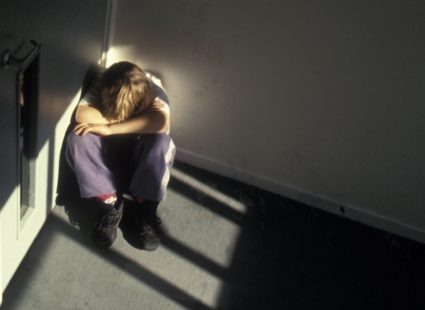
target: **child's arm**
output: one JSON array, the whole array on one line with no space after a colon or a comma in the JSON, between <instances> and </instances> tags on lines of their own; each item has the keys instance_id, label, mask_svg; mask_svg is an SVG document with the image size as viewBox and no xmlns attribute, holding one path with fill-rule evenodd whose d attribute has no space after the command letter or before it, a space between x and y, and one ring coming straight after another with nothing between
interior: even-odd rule
<instances>
[{"instance_id":1,"label":"child's arm","mask_svg":"<svg viewBox=\"0 0 425 310\"><path fill-rule=\"evenodd\" d=\"M120 134L137 133L169 133L170 121L170 114L168 105L161 100L155 100L153 104L145 111L142 112L138 115L126 121L118 123L101 124L83 123L79 124L74 128L74 132L79 135L84 135L90 132L97 135L104 136Z\"/></svg>"},{"instance_id":2,"label":"child's arm","mask_svg":"<svg viewBox=\"0 0 425 310\"><path fill-rule=\"evenodd\" d=\"M170 121L170 113L169 106L160 100L155 100L153 104L145 111L134 117L126 121L121 123L117 123L109 125L112 134L140 133L169 133Z\"/></svg>"}]
</instances>

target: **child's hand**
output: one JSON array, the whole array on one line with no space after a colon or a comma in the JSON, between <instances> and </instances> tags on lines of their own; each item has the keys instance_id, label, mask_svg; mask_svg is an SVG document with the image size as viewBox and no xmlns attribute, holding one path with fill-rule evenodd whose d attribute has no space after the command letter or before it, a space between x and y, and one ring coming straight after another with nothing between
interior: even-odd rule
<instances>
[{"instance_id":1,"label":"child's hand","mask_svg":"<svg viewBox=\"0 0 425 310\"><path fill-rule=\"evenodd\" d=\"M92 133L99 136L107 136L111 134L111 130L109 126L110 125L99 125L93 124L79 123L81 124L77 124L73 130L74 133L81 136L85 135L89 133Z\"/></svg>"},{"instance_id":2,"label":"child's hand","mask_svg":"<svg viewBox=\"0 0 425 310\"><path fill-rule=\"evenodd\" d=\"M163 101L157 97L158 98L155 98L148 108L147 107L146 111L165 111L169 110L168 105Z\"/></svg>"}]
</instances>

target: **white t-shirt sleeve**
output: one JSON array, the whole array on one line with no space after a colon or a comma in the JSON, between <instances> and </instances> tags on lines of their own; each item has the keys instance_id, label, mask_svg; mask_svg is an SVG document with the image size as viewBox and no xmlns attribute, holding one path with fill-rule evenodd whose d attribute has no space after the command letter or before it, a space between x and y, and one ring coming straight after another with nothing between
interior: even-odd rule
<instances>
[{"instance_id":1,"label":"white t-shirt sleeve","mask_svg":"<svg viewBox=\"0 0 425 310\"><path fill-rule=\"evenodd\" d=\"M169 99L167 94L162 84L162 81L157 77L150 73L146 74L151 81L152 82L151 86L151 90L152 96L153 98L161 101L169 105Z\"/></svg>"}]
</instances>

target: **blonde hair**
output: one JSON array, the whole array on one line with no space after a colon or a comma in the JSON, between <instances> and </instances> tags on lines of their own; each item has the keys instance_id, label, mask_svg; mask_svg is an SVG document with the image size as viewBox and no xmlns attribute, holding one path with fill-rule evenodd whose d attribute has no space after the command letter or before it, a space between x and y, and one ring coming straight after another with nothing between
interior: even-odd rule
<instances>
[{"instance_id":1,"label":"blonde hair","mask_svg":"<svg viewBox=\"0 0 425 310\"><path fill-rule=\"evenodd\" d=\"M133 115L133 113L139 110L143 110L147 104L147 99L150 89L150 82L144 71L134 64L129 62L118 62L109 67L102 75L100 82L100 88L102 100L103 112L104 117L109 120L125 121Z\"/></svg>"}]
</instances>

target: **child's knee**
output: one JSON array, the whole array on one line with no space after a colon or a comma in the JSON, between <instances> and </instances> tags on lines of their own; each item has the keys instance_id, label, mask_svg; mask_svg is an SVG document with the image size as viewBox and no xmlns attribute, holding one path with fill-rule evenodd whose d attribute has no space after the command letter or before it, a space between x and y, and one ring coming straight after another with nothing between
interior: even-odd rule
<instances>
[{"instance_id":1,"label":"child's knee","mask_svg":"<svg viewBox=\"0 0 425 310\"><path fill-rule=\"evenodd\" d=\"M88 148L93 146L93 144L95 141L95 135L89 133L89 134L82 136L78 135L73 132L72 132L68 134L67 139L67 145L68 149L77 149L79 150Z\"/></svg>"},{"instance_id":2,"label":"child's knee","mask_svg":"<svg viewBox=\"0 0 425 310\"><path fill-rule=\"evenodd\" d=\"M160 133L156 134L148 134L143 136L142 141L144 138L146 143L149 147L149 148L158 150L162 150L164 151L168 149L171 142L171 139L169 135L165 133Z\"/></svg>"},{"instance_id":3,"label":"child's knee","mask_svg":"<svg viewBox=\"0 0 425 310\"><path fill-rule=\"evenodd\" d=\"M147 134L142 136L141 141L142 148L138 150L143 151L139 154L141 160L154 161L165 161L167 164L172 162L174 157L175 151L175 147L173 142L170 136L164 133L159 134Z\"/></svg>"},{"instance_id":4,"label":"child's knee","mask_svg":"<svg viewBox=\"0 0 425 310\"><path fill-rule=\"evenodd\" d=\"M153 141L160 142L169 141L171 139L169 135L165 133L153 133L151 134L144 134L142 137L146 139L149 139Z\"/></svg>"},{"instance_id":5,"label":"child's knee","mask_svg":"<svg viewBox=\"0 0 425 310\"><path fill-rule=\"evenodd\" d=\"M159 133L161 134L155 134L154 137L154 147L158 148L164 151L167 151L170 145L171 139L169 135L164 133Z\"/></svg>"}]
</instances>

